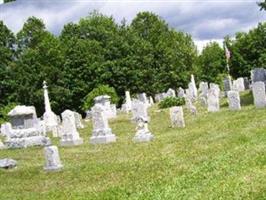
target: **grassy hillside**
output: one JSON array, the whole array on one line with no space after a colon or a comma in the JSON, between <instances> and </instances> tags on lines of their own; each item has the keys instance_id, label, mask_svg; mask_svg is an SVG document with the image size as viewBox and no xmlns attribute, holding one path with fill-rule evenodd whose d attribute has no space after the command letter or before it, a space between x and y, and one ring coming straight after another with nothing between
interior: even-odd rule
<instances>
[{"instance_id":1,"label":"grassy hillside","mask_svg":"<svg viewBox=\"0 0 266 200\"><path fill-rule=\"evenodd\" d=\"M187 111L185 112L186 128L182 129L169 127L169 110L158 111L155 105L150 111L151 121L150 128L156 138L152 143L135 144L131 141L135 132L135 125L129 122L130 116L125 114L110 122L113 131L118 137L117 143L111 144L94 146L87 143L92 131L91 124L87 123L87 127L79 132L86 142L82 146L70 148L59 147L61 158L64 165L64 170L56 173L48 173L43 171L44 157L42 148L35 148L0 151L0 158L9 157L18 160L18 168L11 170L0 170L0 199L37 199L41 200L56 199L87 199L99 200L110 199L148 199L152 200L163 199L172 200L183 199L266 199L266 109L254 109L251 94L245 92L241 97L243 106L241 111L233 112L228 110L225 99L222 103L222 110L217 113L207 113L205 109L199 107L199 112L197 116L191 116ZM58 144L58 140L54 140L54 144Z\"/></svg>"}]
</instances>

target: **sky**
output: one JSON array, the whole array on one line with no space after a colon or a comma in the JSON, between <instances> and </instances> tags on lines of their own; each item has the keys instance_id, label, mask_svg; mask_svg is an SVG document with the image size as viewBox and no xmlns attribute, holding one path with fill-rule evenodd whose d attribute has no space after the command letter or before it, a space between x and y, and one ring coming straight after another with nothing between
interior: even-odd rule
<instances>
[{"instance_id":1,"label":"sky","mask_svg":"<svg viewBox=\"0 0 266 200\"><path fill-rule=\"evenodd\" d=\"M80 18L87 16L91 11L96 10L109 16L113 16L118 23L125 18L129 24L139 11L152 11L160 16L172 27L179 31L184 31L192 35L195 42L198 47L199 51L210 41L216 41L221 44L225 35L233 37L236 32L243 31L247 31L252 28L256 27L259 22L266 21L266 11L260 11L256 3L261 0L16 0L16 2L9 3L0 5L0 19L15 33L19 31L28 17L35 16L42 19L45 23L49 31L55 34L59 34L65 24L69 22L78 22Z\"/></svg>"}]
</instances>

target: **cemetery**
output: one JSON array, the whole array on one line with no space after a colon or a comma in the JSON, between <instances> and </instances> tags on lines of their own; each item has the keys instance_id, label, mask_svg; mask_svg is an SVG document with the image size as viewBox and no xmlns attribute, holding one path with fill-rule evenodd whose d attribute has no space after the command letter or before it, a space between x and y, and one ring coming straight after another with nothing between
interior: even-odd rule
<instances>
[{"instance_id":1,"label":"cemetery","mask_svg":"<svg viewBox=\"0 0 266 200\"><path fill-rule=\"evenodd\" d=\"M255 23L247 25L248 17L229 15L229 6L212 2L153 2L148 8L158 5L155 10L140 11L140 5L146 6L145 1L131 2L133 6L126 6L125 13L117 2L84 1L80 2L68 1L52 2L48 5L46 1L0 0L0 200L51 200L143 200L216 199L229 200L234 199L261 200L266 199L266 37L266 14L266 1L239 3L244 8L251 4L253 9L245 9L244 15L253 15ZM11 25L7 13L13 16L12 12L21 16L21 20ZM102 8L80 15L95 6ZM182 19L172 14L182 10ZM228 3L237 14L236 3ZM213 9L218 18L210 17ZM123 14L125 18L119 23L119 16ZM231 30L237 20L239 27ZM205 19L200 19L202 13L206 14ZM131 11L135 16L125 15ZM106 15L108 9L113 15ZM191 5L198 7L191 10Z\"/></svg>"}]
</instances>

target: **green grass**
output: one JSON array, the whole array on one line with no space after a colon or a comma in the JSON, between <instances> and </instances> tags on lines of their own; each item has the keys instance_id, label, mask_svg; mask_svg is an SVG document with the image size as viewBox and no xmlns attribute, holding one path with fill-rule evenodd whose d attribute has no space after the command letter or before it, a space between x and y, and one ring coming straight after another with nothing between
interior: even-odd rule
<instances>
[{"instance_id":1,"label":"green grass","mask_svg":"<svg viewBox=\"0 0 266 200\"><path fill-rule=\"evenodd\" d=\"M247 92L241 95L241 99L244 105L241 111L233 112L228 110L225 99L221 103L221 111L217 113L207 113L205 108L198 107L199 112L197 116L192 116L185 110L186 129L170 128L169 113L168 109L158 112L155 105L150 111L151 121L150 128L155 137L154 142L138 144L131 142L135 132L135 125L130 122L130 115L123 114L109 123L118 138L117 142L113 144L94 146L87 143L92 131L91 124L87 122L87 127L80 132L85 142L82 146L67 148L59 147L61 159L64 165L64 170L56 173L48 173L43 171L44 159L42 148L34 148L0 151L0 158L9 157L18 160L18 168L10 170L0 170L0 199L32 199L45 200L54 199L58 200L75 199L109 200L114 199L148 199L152 200L163 199L172 200L183 199L224 199L228 200L235 199L266 199L266 109L254 109L251 94ZM58 140L53 140L54 144L58 144Z\"/></svg>"}]
</instances>

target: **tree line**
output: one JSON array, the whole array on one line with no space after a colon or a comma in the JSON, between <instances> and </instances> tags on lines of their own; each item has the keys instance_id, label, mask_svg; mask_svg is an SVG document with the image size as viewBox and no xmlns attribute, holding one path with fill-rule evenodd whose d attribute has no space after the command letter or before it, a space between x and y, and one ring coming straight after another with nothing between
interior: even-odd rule
<instances>
[{"instance_id":1,"label":"tree line","mask_svg":"<svg viewBox=\"0 0 266 200\"><path fill-rule=\"evenodd\" d=\"M67 109L83 112L82 106L88 93L100 85L108 85L114 88L119 97L123 97L127 89L133 94L145 92L149 95L165 91L170 88L186 87L191 73L195 74L198 80L220 83L226 72L225 56L224 51L217 43L211 43L203 49L202 54L198 55L196 46L193 41L191 35L171 28L163 19L154 13L146 12L138 13L131 23L127 24L125 20L118 24L112 17L103 15L95 11L77 23L67 23L59 35L55 36L47 30L42 20L31 16L16 35L0 20L0 107L15 103L35 106L39 115L44 113L42 81L47 80L52 108L58 114ZM232 58L230 62L232 77L249 76L249 70L255 67L262 67L266 60L266 23L260 23L256 28L246 33L237 33L235 39L225 38L228 47L232 53Z\"/></svg>"}]
</instances>

